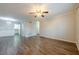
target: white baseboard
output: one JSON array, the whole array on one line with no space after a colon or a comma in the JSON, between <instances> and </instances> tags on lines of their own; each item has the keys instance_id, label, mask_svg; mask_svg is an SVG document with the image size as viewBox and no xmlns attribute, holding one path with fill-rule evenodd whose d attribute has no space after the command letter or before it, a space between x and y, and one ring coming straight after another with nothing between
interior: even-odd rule
<instances>
[{"instance_id":1,"label":"white baseboard","mask_svg":"<svg viewBox=\"0 0 79 59\"><path fill-rule=\"evenodd\" d=\"M66 40L59 38L51 37L43 35L39 35L42 37L44 37L52 39L59 40L72 43L77 43L75 42L74 42Z\"/></svg>"}]
</instances>

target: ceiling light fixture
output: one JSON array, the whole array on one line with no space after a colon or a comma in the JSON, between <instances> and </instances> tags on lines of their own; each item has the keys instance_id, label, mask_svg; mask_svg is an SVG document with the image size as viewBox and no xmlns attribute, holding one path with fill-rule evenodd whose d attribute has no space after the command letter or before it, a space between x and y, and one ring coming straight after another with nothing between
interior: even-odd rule
<instances>
[{"instance_id":1,"label":"ceiling light fixture","mask_svg":"<svg viewBox=\"0 0 79 59\"><path fill-rule=\"evenodd\" d=\"M36 17L40 17L38 16L44 17L48 12L48 11L45 6L41 6L37 5L38 6L34 6L30 12L28 13L34 15Z\"/></svg>"}]
</instances>

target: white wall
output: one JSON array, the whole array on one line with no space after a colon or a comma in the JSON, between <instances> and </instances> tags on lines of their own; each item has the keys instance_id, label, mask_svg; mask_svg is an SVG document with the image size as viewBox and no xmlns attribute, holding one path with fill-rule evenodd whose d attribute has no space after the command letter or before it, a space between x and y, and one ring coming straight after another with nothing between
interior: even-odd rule
<instances>
[{"instance_id":1,"label":"white wall","mask_svg":"<svg viewBox=\"0 0 79 59\"><path fill-rule=\"evenodd\" d=\"M79 9L78 7L76 14L76 40L77 38L76 44L78 48L79 51Z\"/></svg>"},{"instance_id":2,"label":"white wall","mask_svg":"<svg viewBox=\"0 0 79 59\"><path fill-rule=\"evenodd\" d=\"M5 22L1 22L0 20L0 37L11 36L15 35L14 34L14 28L13 24L10 24L10 25Z\"/></svg>"},{"instance_id":3,"label":"white wall","mask_svg":"<svg viewBox=\"0 0 79 59\"><path fill-rule=\"evenodd\" d=\"M6 21L1 21L0 19L0 37L11 36L13 36L15 33L14 27L14 23L10 24L7 24ZM35 23L33 21L32 23L28 22L24 22L22 25L21 31L22 35L26 37L35 36L36 34Z\"/></svg>"},{"instance_id":4,"label":"white wall","mask_svg":"<svg viewBox=\"0 0 79 59\"><path fill-rule=\"evenodd\" d=\"M22 25L22 36L28 37L33 36L37 35L36 34L35 23L34 22L30 23L32 22L24 22Z\"/></svg>"},{"instance_id":5,"label":"white wall","mask_svg":"<svg viewBox=\"0 0 79 59\"><path fill-rule=\"evenodd\" d=\"M58 39L59 40L71 42L75 43L76 42L75 37L75 17L73 11L63 14L61 14L52 18L53 19L43 20L41 22L41 29L40 27L41 31L40 29L40 35L46 37L54 39Z\"/></svg>"}]
</instances>

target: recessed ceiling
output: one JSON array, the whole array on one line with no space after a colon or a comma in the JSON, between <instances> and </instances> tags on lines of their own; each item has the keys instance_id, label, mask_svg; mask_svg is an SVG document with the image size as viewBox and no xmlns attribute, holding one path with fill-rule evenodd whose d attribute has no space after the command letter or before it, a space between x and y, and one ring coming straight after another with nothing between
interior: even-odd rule
<instances>
[{"instance_id":1,"label":"recessed ceiling","mask_svg":"<svg viewBox=\"0 0 79 59\"><path fill-rule=\"evenodd\" d=\"M32 3L34 4L28 3L16 3L18 4L12 3L13 4L9 3L10 4L4 3L6 4L0 4L0 16L7 17L11 17L19 20L26 21L31 20L34 18L32 16L28 14L29 10L33 7L32 6L40 5L39 6L45 5L49 12L48 16L53 15L51 16L63 13L73 9L76 4L72 3L48 3L46 4L47 3L43 4L38 3L40 4L36 4Z\"/></svg>"}]
</instances>

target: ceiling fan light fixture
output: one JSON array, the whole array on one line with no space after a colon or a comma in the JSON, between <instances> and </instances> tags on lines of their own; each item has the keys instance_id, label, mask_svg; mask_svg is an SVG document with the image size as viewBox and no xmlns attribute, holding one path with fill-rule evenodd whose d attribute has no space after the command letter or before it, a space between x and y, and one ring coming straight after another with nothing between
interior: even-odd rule
<instances>
[{"instance_id":1,"label":"ceiling fan light fixture","mask_svg":"<svg viewBox=\"0 0 79 59\"><path fill-rule=\"evenodd\" d=\"M48 12L48 10L47 10L45 5L40 6L38 5L34 6L33 7L31 10L32 11L28 13L34 15L34 17L41 17L39 16L44 17Z\"/></svg>"}]
</instances>

